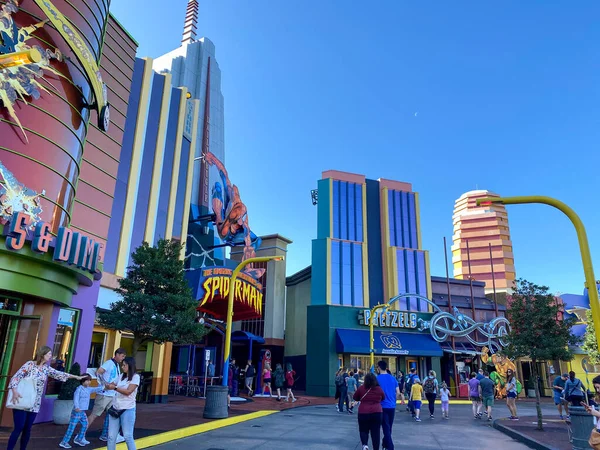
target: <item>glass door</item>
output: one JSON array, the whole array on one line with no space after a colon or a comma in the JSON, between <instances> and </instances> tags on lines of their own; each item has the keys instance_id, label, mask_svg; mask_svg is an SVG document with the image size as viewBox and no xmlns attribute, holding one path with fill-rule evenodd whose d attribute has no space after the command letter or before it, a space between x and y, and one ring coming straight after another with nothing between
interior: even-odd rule
<instances>
[{"instance_id":1,"label":"glass door","mask_svg":"<svg viewBox=\"0 0 600 450\"><path fill-rule=\"evenodd\" d=\"M37 347L40 324L40 316L19 316L7 314L0 314L0 402L2 419L1 424L5 425L4 405L9 382L14 373L26 362L33 359Z\"/></svg>"}]
</instances>

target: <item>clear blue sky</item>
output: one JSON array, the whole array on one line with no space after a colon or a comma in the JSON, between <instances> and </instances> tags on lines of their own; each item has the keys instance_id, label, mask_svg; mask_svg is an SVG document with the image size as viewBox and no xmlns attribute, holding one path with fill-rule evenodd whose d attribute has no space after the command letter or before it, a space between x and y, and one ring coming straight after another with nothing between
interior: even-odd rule
<instances>
[{"instance_id":1,"label":"clear blue sky","mask_svg":"<svg viewBox=\"0 0 600 450\"><path fill-rule=\"evenodd\" d=\"M410 182L421 195L421 218L424 248L431 251L432 275L444 275L443 236L451 240L453 203L462 193L477 187L508 195L542 194L557 197L575 208L587 225L597 274L600 279L598 144L600 140L600 29L597 25L600 4L592 1L412 2L391 0L368 2L341 0L200 0L199 36L208 36L216 45L225 102L226 163L233 182L238 185L249 210L251 227L259 234L279 233L292 239L287 263L290 274L310 264L311 239L316 236L316 208L311 205L310 194L323 170L333 169ZM553 291L580 293L583 288L583 273L574 230L566 218L547 206L512 206L509 215L518 276L550 286ZM179 46L187 0L112 0L112 11L140 43L139 56L158 56Z\"/></svg>"}]
</instances>

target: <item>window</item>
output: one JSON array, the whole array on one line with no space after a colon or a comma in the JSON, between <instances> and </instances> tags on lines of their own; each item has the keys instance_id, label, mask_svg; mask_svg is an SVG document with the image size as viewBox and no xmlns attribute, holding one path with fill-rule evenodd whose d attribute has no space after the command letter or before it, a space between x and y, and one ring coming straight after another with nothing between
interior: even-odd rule
<instances>
[{"instance_id":1,"label":"window","mask_svg":"<svg viewBox=\"0 0 600 450\"><path fill-rule=\"evenodd\" d=\"M73 354L77 324L79 314L77 310L65 308L60 308L59 315L53 344L52 351L53 358L50 366L59 371L69 371L73 362ZM46 393L48 395L57 395L62 384L60 381L49 378Z\"/></svg>"},{"instance_id":2,"label":"window","mask_svg":"<svg viewBox=\"0 0 600 450\"><path fill-rule=\"evenodd\" d=\"M360 355L351 355L350 357L351 365L350 369L361 371L363 375L367 373L370 369L370 356ZM397 373L397 357L390 357L375 355L375 365L381 360L386 361L388 368L393 374Z\"/></svg>"},{"instance_id":3,"label":"window","mask_svg":"<svg viewBox=\"0 0 600 450\"><path fill-rule=\"evenodd\" d=\"M107 337L107 333L97 332L93 332L89 358L87 364L89 368L99 368L105 360L104 356L105 342Z\"/></svg>"},{"instance_id":4,"label":"window","mask_svg":"<svg viewBox=\"0 0 600 450\"><path fill-rule=\"evenodd\" d=\"M331 271L330 275L331 285L331 304L337 305L356 306L363 306L364 302L363 287L363 271L362 244L358 243L344 242L333 240L331 243Z\"/></svg>"}]
</instances>

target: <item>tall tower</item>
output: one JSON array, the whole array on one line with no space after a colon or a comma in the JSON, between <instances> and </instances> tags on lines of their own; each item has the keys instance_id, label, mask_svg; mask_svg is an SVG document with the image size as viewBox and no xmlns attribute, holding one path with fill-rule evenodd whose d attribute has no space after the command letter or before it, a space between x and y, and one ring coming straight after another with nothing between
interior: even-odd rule
<instances>
[{"instance_id":1,"label":"tall tower","mask_svg":"<svg viewBox=\"0 0 600 450\"><path fill-rule=\"evenodd\" d=\"M192 195L190 209L190 221L195 222L201 217L205 217L212 212L210 205L210 191L216 182L221 182L220 174L215 167L208 167L202 158L202 154L210 150L220 161L225 162L224 136L224 99L221 90L221 72L217 61L214 44L206 37L196 39L198 16L198 0L188 0L181 45L177 48L155 59L152 68L159 73L170 73L172 87L187 87L190 98L200 100L201 106L197 124L198 134L195 149ZM191 255L204 252L209 247L217 246L222 243L212 228L207 234L203 223L190 224L189 232L196 238L187 241L197 243L201 247L188 250ZM218 247L212 256L219 260L224 259L224 249Z\"/></svg>"},{"instance_id":2,"label":"tall tower","mask_svg":"<svg viewBox=\"0 0 600 450\"><path fill-rule=\"evenodd\" d=\"M504 205L494 204L487 206L477 206L476 202L479 198L500 196L486 190L475 190L463 194L455 203L453 218L454 229L452 251L452 259L454 270L454 276L459 279L467 279L472 278L486 283L486 293L493 292L494 281L497 292L506 292L511 290L515 277L514 257L506 209Z\"/></svg>"}]
</instances>

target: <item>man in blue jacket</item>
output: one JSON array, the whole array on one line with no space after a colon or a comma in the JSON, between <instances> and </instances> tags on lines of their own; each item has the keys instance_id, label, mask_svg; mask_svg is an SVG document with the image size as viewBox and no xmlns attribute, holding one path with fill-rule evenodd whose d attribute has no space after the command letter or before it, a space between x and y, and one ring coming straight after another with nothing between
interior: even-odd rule
<instances>
[{"instance_id":1,"label":"man in blue jacket","mask_svg":"<svg viewBox=\"0 0 600 450\"><path fill-rule=\"evenodd\" d=\"M396 378L387 372L387 363L384 361L379 361L377 369L378 374L377 379L385 395L385 399L381 403L383 412L382 415L382 420L383 440L382 445L383 449L394 450L394 445L392 439L392 428L395 415L396 403L399 392L399 387Z\"/></svg>"}]
</instances>

